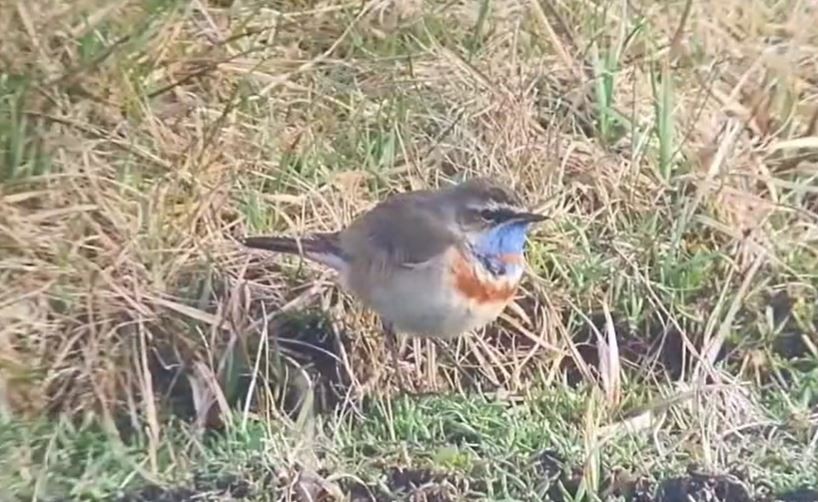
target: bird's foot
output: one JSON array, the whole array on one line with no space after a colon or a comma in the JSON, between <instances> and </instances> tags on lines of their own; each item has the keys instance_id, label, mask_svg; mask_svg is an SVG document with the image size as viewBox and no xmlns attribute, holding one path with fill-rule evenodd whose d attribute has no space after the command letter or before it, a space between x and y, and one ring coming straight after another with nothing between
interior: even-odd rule
<instances>
[{"instance_id":1,"label":"bird's foot","mask_svg":"<svg viewBox=\"0 0 818 502\"><path fill-rule=\"evenodd\" d=\"M399 342L394 327L390 324L384 322L385 345L390 354L395 372L397 382L400 393L404 394L408 393L408 388L404 373L400 365Z\"/></svg>"}]
</instances>

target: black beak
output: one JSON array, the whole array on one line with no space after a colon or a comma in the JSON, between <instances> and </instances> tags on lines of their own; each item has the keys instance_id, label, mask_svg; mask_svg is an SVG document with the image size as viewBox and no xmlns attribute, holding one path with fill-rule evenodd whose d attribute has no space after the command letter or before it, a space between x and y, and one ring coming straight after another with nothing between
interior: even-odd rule
<instances>
[{"instance_id":1,"label":"black beak","mask_svg":"<svg viewBox=\"0 0 818 502\"><path fill-rule=\"evenodd\" d=\"M529 212L515 212L509 219L509 221L531 223L535 223L546 219L546 216L541 214Z\"/></svg>"}]
</instances>

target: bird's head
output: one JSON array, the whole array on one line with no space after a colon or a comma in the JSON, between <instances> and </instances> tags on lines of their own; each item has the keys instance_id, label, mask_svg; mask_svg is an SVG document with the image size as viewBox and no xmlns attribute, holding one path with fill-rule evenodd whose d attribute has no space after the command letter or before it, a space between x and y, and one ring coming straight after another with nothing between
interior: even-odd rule
<instances>
[{"instance_id":1,"label":"bird's head","mask_svg":"<svg viewBox=\"0 0 818 502\"><path fill-rule=\"evenodd\" d=\"M486 178L475 178L452 187L443 195L450 207L449 213L458 230L472 246L475 251L486 256L521 255L529 229L535 223L545 219L543 215L531 212L523 206L518 197L508 189Z\"/></svg>"}]
</instances>

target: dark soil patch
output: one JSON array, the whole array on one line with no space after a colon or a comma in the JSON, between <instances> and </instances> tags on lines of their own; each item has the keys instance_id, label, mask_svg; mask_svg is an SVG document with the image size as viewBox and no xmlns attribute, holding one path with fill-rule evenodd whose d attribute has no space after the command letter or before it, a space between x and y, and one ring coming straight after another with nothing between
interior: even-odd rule
<instances>
[{"instance_id":1,"label":"dark soil patch","mask_svg":"<svg viewBox=\"0 0 818 502\"><path fill-rule=\"evenodd\" d=\"M268 328L268 345L274 370L269 381L261 374L257 376L255 396L277 396L275 406L292 417L296 417L304 400L304 392L307 386L316 398L314 402L318 412L331 411L344 398L350 380L341 364L338 343L325 313L315 310L308 310L279 316ZM189 382L194 358L180 343L175 345L166 344L151 351L149 361L153 381L162 402L162 410L184 421L191 422L197 419L198 414L203 413L203 424L207 429L220 430L224 425L215 401L208 410L197 410L194 405L193 392ZM255 334L249 333L238 337L240 342L231 347L230 370L218 375L228 405L236 409L242 408L252 381L252 372L261 339ZM129 425L125 418L121 422L123 435L127 435ZM278 357L278 351L285 349L289 358ZM310 378L309 383L299 380L305 373ZM250 409L257 409L260 403L253 402Z\"/></svg>"},{"instance_id":2,"label":"dark soil patch","mask_svg":"<svg viewBox=\"0 0 818 502\"><path fill-rule=\"evenodd\" d=\"M781 358L792 362L795 368L800 371L810 371L817 363L807 340L811 340L813 346L818 340L818 313L812 321L812 330L807 329L797 321L794 311L798 302L785 291L780 291L768 299L768 304L772 310L773 323L781 329L772 343L773 352Z\"/></svg>"},{"instance_id":3,"label":"dark soil patch","mask_svg":"<svg viewBox=\"0 0 818 502\"><path fill-rule=\"evenodd\" d=\"M580 485L582 478L582 469L572 468L560 454L554 450L549 450L544 451L537 455L534 462L534 466L537 471L542 477L544 482L548 486L547 493L550 500L562 500L564 497L563 490L568 493L576 493Z\"/></svg>"},{"instance_id":4,"label":"dark soil patch","mask_svg":"<svg viewBox=\"0 0 818 502\"><path fill-rule=\"evenodd\" d=\"M685 474L660 480L636 476L623 469L616 469L609 472L604 472L600 495L603 500L616 499L634 502L771 502L776 501L799 502L818 502L818 490L813 488L803 488L774 495L768 486L751 482L744 476L737 474L708 473L691 466ZM547 495L550 500L557 502L573 500L580 485L582 473L578 466L572 466L553 450L545 450L535 460L535 466L547 485Z\"/></svg>"},{"instance_id":5,"label":"dark soil patch","mask_svg":"<svg viewBox=\"0 0 818 502\"><path fill-rule=\"evenodd\" d=\"M779 368L779 373L786 378L791 371L808 372L818 366L818 362L809 345L818 343L818 319L813 319L811 328L797 322L793 310L798 302L786 292L782 291L760 300L759 305L747 306L738 313L735 323L741 327L738 331L742 333L740 344L726 339L714 362L738 366L754 351L769 347L772 356L787 362L787 369ZM658 312L636 325L631 325L623 315L612 313L612 319L618 342L620 355L624 369L637 379L642 375L649 375L652 379L657 372L665 372L673 381L690 372L697 361L691 347L700 352L703 344L703 326L696 322L681 320L683 333L677 326ZM599 362L597 332L606 334L606 316L600 312L588 316L591 323L583 323L572 330L572 338L584 363L596 372ZM584 380L576 361L568 357L562 364L562 369L566 374L569 383L575 384ZM767 325L766 308L771 310L776 332L771 335L760 332L762 326ZM569 319L567 315L562 321L568 326ZM770 368L759 368L763 373Z\"/></svg>"},{"instance_id":6,"label":"dark soil patch","mask_svg":"<svg viewBox=\"0 0 818 502\"><path fill-rule=\"evenodd\" d=\"M384 482L379 484L364 484L360 482L345 483L342 488L352 502L388 502L398 500L408 500L430 502L448 502L462 499L463 492L467 490L467 481L457 476L429 469L417 469L398 467L392 467L385 471Z\"/></svg>"},{"instance_id":7,"label":"dark soil patch","mask_svg":"<svg viewBox=\"0 0 818 502\"><path fill-rule=\"evenodd\" d=\"M740 480L732 476L716 475L710 475L696 472L692 472L688 475L667 479L660 483L654 499L665 502L711 501L715 500L729 502L751 502L753 499L744 483Z\"/></svg>"},{"instance_id":8,"label":"dark soil patch","mask_svg":"<svg viewBox=\"0 0 818 502\"><path fill-rule=\"evenodd\" d=\"M678 379L684 374L689 374L697 361L690 347L701 348L703 337L700 326L692 325L681 326L686 333L685 335L672 322L657 314L634 326L622 316L612 312L611 318L616 335L623 368L637 378L641 375L654 375L658 372L664 372L672 379ZM572 338L584 363L594 371L598 369L599 359L597 331L604 336L607 331L607 318L602 312L589 315L590 323L585 323L574 330ZM569 383L576 384L584 379L574 359L564 359L561 370L565 371ZM717 354L716 362L724 360L734 348L728 341Z\"/></svg>"},{"instance_id":9,"label":"dark soil patch","mask_svg":"<svg viewBox=\"0 0 818 502\"><path fill-rule=\"evenodd\" d=\"M806 487L773 495L765 486L752 484L738 475L705 473L692 467L685 474L658 481L633 475L624 469L615 469L604 474L600 494L603 500L615 499L637 502L818 502L818 489ZM479 479L467 479L457 474L424 468L386 467L378 477L379 481L364 482L346 478L338 485L347 500L354 502L388 502L399 501L448 502L457 500L482 499L486 490L485 482ZM255 500L262 494L271 495L282 488L279 482L267 475L263 480L249 481L237 476L224 476L217 478L196 478L189 486L165 488L154 486L145 487L114 498L117 502L166 502ZM573 500L582 480L582 469L568 462L555 450L545 450L534 458L533 467L542 480L538 491L549 500L559 502ZM320 483L310 483L300 478L300 483L315 489L307 491L323 500L333 500L332 496L320 489ZM301 500L300 496L297 492L294 500ZM329 473L317 473L323 477Z\"/></svg>"},{"instance_id":10,"label":"dark soil patch","mask_svg":"<svg viewBox=\"0 0 818 502\"><path fill-rule=\"evenodd\" d=\"M168 488L152 485L121 495L113 500L117 502L176 502L199 501L213 501L244 500L256 495L256 491L250 482L235 476L222 476L214 479L199 477L195 478L191 486Z\"/></svg>"}]
</instances>

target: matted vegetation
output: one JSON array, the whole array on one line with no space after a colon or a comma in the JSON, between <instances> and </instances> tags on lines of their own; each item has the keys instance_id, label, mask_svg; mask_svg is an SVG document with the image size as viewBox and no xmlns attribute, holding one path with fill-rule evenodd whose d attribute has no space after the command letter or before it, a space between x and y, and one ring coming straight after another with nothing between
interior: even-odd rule
<instances>
[{"instance_id":1,"label":"matted vegetation","mask_svg":"<svg viewBox=\"0 0 818 502\"><path fill-rule=\"evenodd\" d=\"M8 3L0 8L0 282L0 490L23 499L186 500L199 497L269 500L316 497L391 500L684 499L757 499L809 495L818 484L818 137L818 6L811 0L761 2L405 1L337 2L56 0ZM414 395L397 397L395 377L375 317L333 286L330 274L310 264L242 249L235 239L246 234L334 230L391 192L443 184L472 175L489 175L515 188L529 204L549 217L529 245L530 272L517 303L486 331L442 346L411 339L402 356Z\"/></svg>"}]
</instances>

